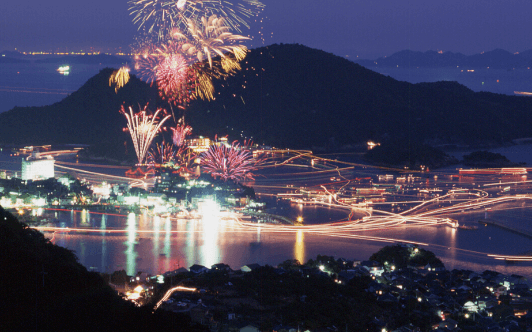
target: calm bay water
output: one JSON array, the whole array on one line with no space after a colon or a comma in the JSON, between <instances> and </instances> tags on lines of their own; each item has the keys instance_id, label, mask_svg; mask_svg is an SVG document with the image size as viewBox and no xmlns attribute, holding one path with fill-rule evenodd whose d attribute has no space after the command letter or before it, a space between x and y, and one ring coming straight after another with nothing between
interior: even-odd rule
<instances>
[{"instance_id":1,"label":"calm bay water","mask_svg":"<svg viewBox=\"0 0 532 332\"><path fill-rule=\"evenodd\" d=\"M59 211L50 213L61 221L62 226L105 230L116 228L127 229L124 233L116 234L57 233L54 238L54 243L75 251L81 264L96 271L108 272L124 268L129 275L142 271L154 274L175 269L182 266L187 268L194 264L208 265L223 262L236 269L250 263L277 265L287 259L297 259L303 262L320 254L351 259L368 259L370 255L389 243L334 237L315 233L301 232L282 233L263 230L236 227L235 222L206 216L196 220L162 218L145 213L138 215L131 214L124 216ZM459 268L480 271L489 269L508 274L519 274L532 278L532 263L509 264L489 258L485 253L510 254L521 254L532 250L532 240L528 238L491 226L479 226L477 230L454 229L444 226L431 227L404 227L362 232L356 234L429 243L427 249L433 251L445 264L448 269ZM513 211L490 212L489 218L510 218L521 224L526 223L530 228L530 206L519 206ZM477 220L485 217L484 212L450 215L466 225L478 225ZM308 220L324 212L318 208L294 207Z\"/></svg>"},{"instance_id":2,"label":"calm bay water","mask_svg":"<svg viewBox=\"0 0 532 332\"><path fill-rule=\"evenodd\" d=\"M100 70L107 67L116 68L116 64L109 65L105 64L86 65L82 64L70 65L70 71L68 75L59 74L57 64L42 64L33 63L15 64L0 64L0 113L7 111L16 106L22 107L29 106L46 106L60 101L65 98L71 93L77 90L90 78L99 73Z\"/></svg>"}]
</instances>

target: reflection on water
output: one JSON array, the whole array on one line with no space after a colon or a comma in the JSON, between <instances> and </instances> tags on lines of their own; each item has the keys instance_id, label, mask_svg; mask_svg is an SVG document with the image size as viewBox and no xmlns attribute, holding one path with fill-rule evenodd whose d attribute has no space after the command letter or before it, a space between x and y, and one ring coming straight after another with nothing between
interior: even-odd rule
<instances>
[{"instance_id":1,"label":"reflection on water","mask_svg":"<svg viewBox=\"0 0 532 332\"><path fill-rule=\"evenodd\" d=\"M208 206L203 209L201 219L179 219L163 218L145 213L139 214L131 213L127 216L91 214L87 212L58 212L54 215L69 228L76 224L89 224L102 232L88 234L80 233L61 233L55 235L55 243L75 251L82 264L102 272L110 272L124 268L128 275L134 275L139 271L155 274L183 267L190 268L194 263L209 267L220 262L228 264L234 269L250 263L277 265L287 259L296 259L303 263L319 254L352 259L364 260L388 243L327 236L301 230L285 233L271 232L267 227L237 228L234 220L225 220L220 218L217 211ZM429 243L428 249L440 257L448 269L494 270L507 274L513 273L532 277L531 263L508 264L487 257L485 253L518 254L532 249L532 240L491 226L481 226L476 230L464 230L441 226L437 227L403 227L361 232L361 235L376 236ZM477 213L452 215L462 224L478 225L478 219L484 217L484 210ZM529 214L527 209L509 210L507 216L523 221ZM501 219L505 216L502 212L490 212L488 217ZM103 230L124 229L125 233L104 233Z\"/></svg>"},{"instance_id":2,"label":"reflection on water","mask_svg":"<svg viewBox=\"0 0 532 332\"><path fill-rule=\"evenodd\" d=\"M105 272L109 272L107 261L107 237L105 236L101 236L102 240L102 248L101 263L102 271ZM106 229L107 219L107 215L103 214L101 217L101 222L100 229L104 230ZM102 234L104 234L103 231Z\"/></svg>"},{"instance_id":3,"label":"reflection on water","mask_svg":"<svg viewBox=\"0 0 532 332\"><path fill-rule=\"evenodd\" d=\"M135 275L137 271L136 266L136 259L138 255L135 247L137 244L136 238L137 236L137 224L136 217L135 213L129 213L127 220L127 240L124 244L126 245L125 255L126 253L126 273L131 276Z\"/></svg>"},{"instance_id":4,"label":"reflection on water","mask_svg":"<svg viewBox=\"0 0 532 332\"><path fill-rule=\"evenodd\" d=\"M303 230L298 230L296 233L296 240L294 246L294 256L296 260L303 264L306 262L305 255L304 237L304 233Z\"/></svg>"}]
</instances>

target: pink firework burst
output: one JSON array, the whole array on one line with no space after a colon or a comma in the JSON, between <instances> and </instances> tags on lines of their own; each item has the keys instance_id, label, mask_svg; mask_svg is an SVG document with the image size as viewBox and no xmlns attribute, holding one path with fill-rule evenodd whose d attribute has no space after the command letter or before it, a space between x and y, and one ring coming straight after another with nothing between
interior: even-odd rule
<instances>
[{"instance_id":1,"label":"pink firework burst","mask_svg":"<svg viewBox=\"0 0 532 332\"><path fill-rule=\"evenodd\" d=\"M180 103L189 102L195 79L195 74L190 70L186 60L181 54L167 54L156 67L155 74L156 81L160 92L161 97L176 103Z\"/></svg>"},{"instance_id":2,"label":"pink firework burst","mask_svg":"<svg viewBox=\"0 0 532 332\"><path fill-rule=\"evenodd\" d=\"M256 170L258 165L263 160L254 158L252 152L246 147L242 147L234 141L230 148L224 145L216 146L211 146L209 150L200 155L202 169L216 178L219 177L225 181L230 180L237 182L247 179L254 180L252 172Z\"/></svg>"},{"instance_id":3,"label":"pink firework burst","mask_svg":"<svg viewBox=\"0 0 532 332\"><path fill-rule=\"evenodd\" d=\"M186 136L190 135L192 131L192 127L189 126L185 124L184 119L185 118L180 118L175 128L171 128L173 132L172 139L175 146L182 146L186 137Z\"/></svg>"},{"instance_id":4,"label":"pink firework burst","mask_svg":"<svg viewBox=\"0 0 532 332\"><path fill-rule=\"evenodd\" d=\"M187 62L184 57L179 54L170 54L165 56L161 62L157 66L155 73L156 80L161 90L163 90L165 94L172 90L181 90L186 83L187 76L188 66Z\"/></svg>"},{"instance_id":5,"label":"pink firework burst","mask_svg":"<svg viewBox=\"0 0 532 332\"><path fill-rule=\"evenodd\" d=\"M167 164L174 161L177 152L172 144L167 143L163 140L162 144L158 144L148 152L147 161L148 164L161 165Z\"/></svg>"},{"instance_id":6,"label":"pink firework burst","mask_svg":"<svg viewBox=\"0 0 532 332\"><path fill-rule=\"evenodd\" d=\"M180 44L174 42L170 42L157 47L151 44L143 47L135 57L135 67L140 73L141 77L151 84L156 82L161 97L176 105L190 102L193 97L195 91L197 78L196 71L192 67L189 58L180 51Z\"/></svg>"}]
</instances>

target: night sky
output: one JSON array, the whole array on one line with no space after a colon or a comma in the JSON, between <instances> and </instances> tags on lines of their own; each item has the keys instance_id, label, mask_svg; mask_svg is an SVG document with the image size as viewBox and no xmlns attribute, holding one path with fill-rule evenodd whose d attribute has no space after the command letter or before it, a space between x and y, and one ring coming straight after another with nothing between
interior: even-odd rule
<instances>
[{"instance_id":1,"label":"night sky","mask_svg":"<svg viewBox=\"0 0 532 332\"><path fill-rule=\"evenodd\" d=\"M532 49L532 0L526 0L356 0L262 0L266 7L262 15L265 19L261 25L266 37L265 44L282 43L298 43L344 56L368 58L375 58L406 49L419 51L438 50L460 52L468 55L500 48L515 52ZM129 14L127 0L66 1L62 0L21 0L16 1L3 1L0 7L0 50L43 51L86 51L93 47L97 50L114 52L120 47L127 52L137 30ZM260 25L256 25L248 32L257 37ZM259 46L263 43L256 38L251 47Z\"/></svg>"}]
</instances>

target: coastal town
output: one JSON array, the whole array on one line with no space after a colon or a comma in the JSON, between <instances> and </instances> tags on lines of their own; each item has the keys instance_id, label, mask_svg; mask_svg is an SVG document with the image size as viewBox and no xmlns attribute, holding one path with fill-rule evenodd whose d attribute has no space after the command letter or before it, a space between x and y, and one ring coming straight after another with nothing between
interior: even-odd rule
<instances>
[{"instance_id":1,"label":"coastal town","mask_svg":"<svg viewBox=\"0 0 532 332\"><path fill-rule=\"evenodd\" d=\"M193 322L211 331L240 331L244 332L265 331L394 331L398 332L419 331L532 331L532 288L529 280L519 275L506 275L493 271L446 270L441 262L430 252L411 245L398 244L382 248L367 261L349 260L321 255L302 264L296 260L287 260L274 267L248 263L236 271L222 263L207 267L196 264L187 268L183 267L154 276L139 272L136 276L127 276L123 270L103 276L123 296L138 304L185 315Z\"/></svg>"}]
</instances>

